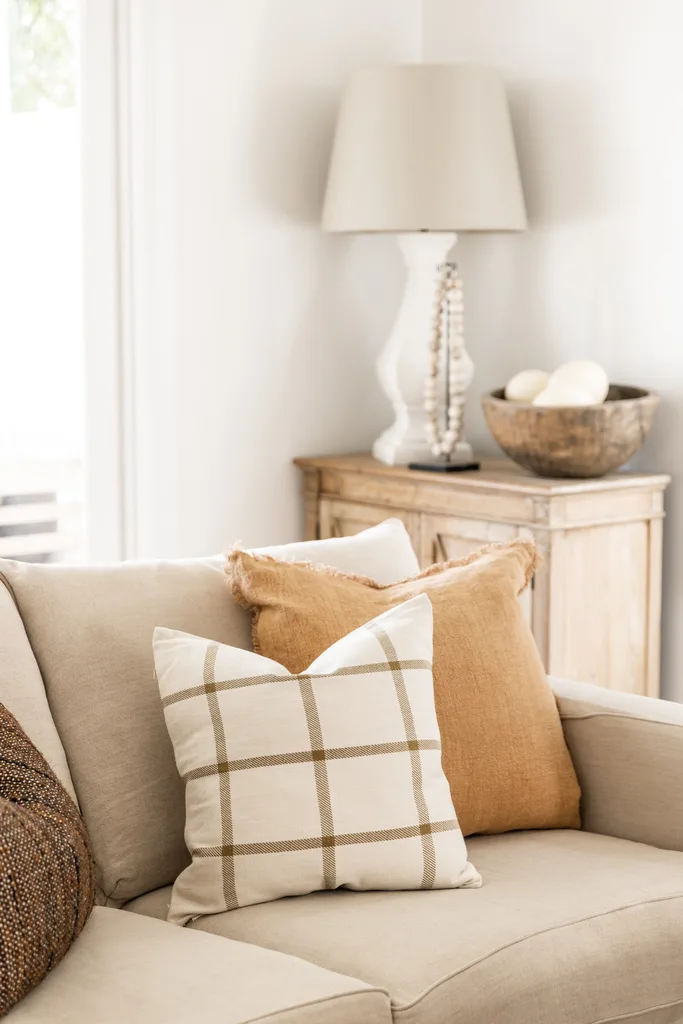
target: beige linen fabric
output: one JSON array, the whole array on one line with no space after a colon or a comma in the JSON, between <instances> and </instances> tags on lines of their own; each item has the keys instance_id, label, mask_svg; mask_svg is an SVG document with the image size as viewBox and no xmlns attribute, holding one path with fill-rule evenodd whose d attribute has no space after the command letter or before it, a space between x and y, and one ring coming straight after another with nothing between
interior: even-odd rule
<instances>
[{"instance_id":1,"label":"beige linen fabric","mask_svg":"<svg viewBox=\"0 0 683 1024\"><path fill-rule=\"evenodd\" d=\"M368 893L326 892L241 909L196 921L190 927L273 948L389 989L396 1024L593 1024L626 1019L651 1024L679 1024L683 1019L683 855L581 831L510 833L467 840L469 853L485 880L481 889L470 891ZM129 909L164 915L169 889L136 900Z\"/></svg>"},{"instance_id":2,"label":"beige linen fabric","mask_svg":"<svg viewBox=\"0 0 683 1024\"><path fill-rule=\"evenodd\" d=\"M33 743L42 754L71 797L77 800L64 749L51 714L39 669L29 643L24 626L9 589L4 584L2 573L3 560L0 560L0 702L12 713Z\"/></svg>"},{"instance_id":3,"label":"beige linen fabric","mask_svg":"<svg viewBox=\"0 0 683 1024\"><path fill-rule=\"evenodd\" d=\"M551 678L563 722L565 736L581 783L583 827L587 830L633 840L683 852L683 706L670 702L606 690L592 685Z\"/></svg>"},{"instance_id":4,"label":"beige linen fabric","mask_svg":"<svg viewBox=\"0 0 683 1024\"><path fill-rule=\"evenodd\" d=\"M184 790L176 770L154 679L151 639L157 622L202 633L221 642L249 645L248 622L226 592L216 560L178 563L126 563L109 566L35 565L6 562L4 570L14 592L26 630L41 671L52 713L69 759L72 777L90 834L102 897L116 903L173 880L189 860L183 839L184 817Z\"/></svg>"},{"instance_id":5,"label":"beige linen fabric","mask_svg":"<svg viewBox=\"0 0 683 1024\"><path fill-rule=\"evenodd\" d=\"M13 644L0 671L0 686L9 693L7 704L66 785L74 787L92 839L101 899L114 905L174 880L190 860L184 842L184 788L177 772L154 677L151 643L153 630L159 623L235 646L251 647L249 616L230 596L222 570L223 556L205 559L80 566L31 564L0 560L0 571L16 602L42 677L59 738L54 731L42 699L34 659L17 629L16 617L0 589L0 597L13 619L3 642ZM403 524L376 533L372 559L374 569L384 558L387 568L395 561L400 568L414 556ZM330 542L310 543L307 556L316 561L335 555ZM361 536L356 572L365 572L367 546ZM343 558L352 560L353 537L344 547ZM63 749L68 758L73 784L69 780Z\"/></svg>"},{"instance_id":6,"label":"beige linen fabric","mask_svg":"<svg viewBox=\"0 0 683 1024\"><path fill-rule=\"evenodd\" d=\"M10 1013L13 1024L197 1024L252 1024L266 1019L269 1024L392 1024L387 994L356 980L336 975L306 962L268 950L207 935L193 934L113 909L96 908L84 931L60 965Z\"/></svg>"},{"instance_id":7,"label":"beige linen fabric","mask_svg":"<svg viewBox=\"0 0 683 1024\"><path fill-rule=\"evenodd\" d=\"M298 676L262 656L163 628L155 630L154 653L160 693L180 775L186 783L186 841L193 860L175 883L168 920L183 925L191 918L319 889L428 889L481 885L480 877L469 863L441 765L439 733L434 706L432 671L432 608L423 594L387 612L337 642Z\"/></svg>"},{"instance_id":8,"label":"beige linen fabric","mask_svg":"<svg viewBox=\"0 0 683 1024\"><path fill-rule=\"evenodd\" d=\"M336 640L381 613L423 592L429 595L434 611L434 672L435 698L443 749L443 765L464 835L527 828L579 827L579 789L554 700L538 651L518 598L532 578L538 556L532 541L518 540L510 544L492 545L463 558L437 565L412 578L392 585L380 585L369 579L300 563L292 564L233 550L226 569L235 597L254 612L254 650L299 673Z\"/></svg>"}]
</instances>

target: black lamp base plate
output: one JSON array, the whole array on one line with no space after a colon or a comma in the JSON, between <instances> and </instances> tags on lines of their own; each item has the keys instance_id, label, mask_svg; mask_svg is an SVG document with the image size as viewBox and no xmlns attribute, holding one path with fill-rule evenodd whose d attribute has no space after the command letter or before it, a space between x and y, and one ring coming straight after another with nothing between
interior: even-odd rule
<instances>
[{"instance_id":1,"label":"black lamp base plate","mask_svg":"<svg viewBox=\"0 0 683 1024\"><path fill-rule=\"evenodd\" d=\"M470 471L475 471L480 469L480 463L476 462L466 463L452 463L441 460L436 460L432 462L415 462L409 463L408 467L410 470L425 471L439 473L450 473Z\"/></svg>"}]
</instances>

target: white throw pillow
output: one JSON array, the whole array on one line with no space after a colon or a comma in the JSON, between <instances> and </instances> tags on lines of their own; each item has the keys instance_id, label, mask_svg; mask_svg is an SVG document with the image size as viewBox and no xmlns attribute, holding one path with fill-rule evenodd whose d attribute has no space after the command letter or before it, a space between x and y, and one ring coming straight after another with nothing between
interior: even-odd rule
<instances>
[{"instance_id":1,"label":"white throw pillow","mask_svg":"<svg viewBox=\"0 0 683 1024\"><path fill-rule=\"evenodd\" d=\"M311 891L341 887L361 890L478 887L482 879L469 863L441 763L439 731L434 706L432 670L432 607L427 595L421 595L390 610L333 644L301 675L293 675L277 663L256 654L164 628L156 628L154 639L155 662L164 712L179 771L186 784L186 841L193 861L175 881L168 920L182 925L192 918Z\"/></svg>"},{"instance_id":2,"label":"white throw pillow","mask_svg":"<svg viewBox=\"0 0 683 1024\"><path fill-rule=\"evenodd\" d=\"M253 553L269 555L281 561L298 562L329 565L343 572L367 576L382 584L392 584L412 577L420 572L420 566L405 525L400 519L392 518L352 536L294 543L278 546L271 546L255 549Z\"/></svg>"}]
</instances>

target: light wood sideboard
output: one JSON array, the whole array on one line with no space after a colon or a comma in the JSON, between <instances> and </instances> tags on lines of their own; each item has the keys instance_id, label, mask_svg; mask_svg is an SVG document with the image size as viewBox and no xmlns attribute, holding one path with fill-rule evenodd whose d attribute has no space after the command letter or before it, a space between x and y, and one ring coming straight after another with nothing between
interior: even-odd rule
<instances>
[{"instance_id":1,"label":"light wood sideboard","mask_svg":"<svg viewBox=\"0 0 683 1024\"><path fill-rule=\"evenodd\" d=\"M541 655L549 674L596 683L609 688L653 696L659 695L659 672L663 499L670 477L622 472L595 480L568 480L536 478L504 459L483 461L481 471L439 475L383 465L366 454L294 460L302 471L307 539L350 535L393 516L404 521L422 566L465 555L483 544L526 536L534 538L544 561L523 601Z\"/></svg>"}]
</instances>

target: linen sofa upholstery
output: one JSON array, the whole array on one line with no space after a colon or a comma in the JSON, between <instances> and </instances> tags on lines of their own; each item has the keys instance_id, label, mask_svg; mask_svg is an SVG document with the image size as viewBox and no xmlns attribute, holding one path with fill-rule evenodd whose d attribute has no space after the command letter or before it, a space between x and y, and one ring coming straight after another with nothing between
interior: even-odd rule
<instances>
[{"instance_id":1,"label":"linen sofa upholstery","mask_svg":"<svg viewBox=\"0 0 683 1024\"><path fill-rule=\"evenodd\" d=\"M467 851L485 879L481 890L445 890L430 892L322 892L244 908L196 920L190 927L288 953L389 990L395 1024L588 1024L625 1018L651 1023L683 1021L683 854L571 829L470 838ZM135 900L127 909L164 917L170 889Z\"/></svg>"},{"instance_id":2,"label":"linen sofa upholstery","mask_svg":"<svg viewBox=\"0 0 683 1024\"><path fill-rule=\"evenodd\" d=\"M583 790L584 831L526 832L468 839L469 854L485 878L482 890L378 893L332 892L292 898L196 920L185 929L144 917L165 917L172 880L189 859L183 841L184 801L152 671L151 632L158 623L240 646L249 646L249 618L228 597L220 558L182 562L83 567L0 565L0 670L0 696L81 803L107 892L135 913L97 908L77 943L41 986L10 1012L17 1024L113 1023L154 1024L210 1020L239 1024L265 1019L275 1024L389 1024L391 995L394 1023L438 1024L598 1024L626 1020L643 1024L683 1024L683 709L657 701L615 694L580 684L552 681Z\"/></svg>"},{"instance_id":3,"label":"linen sofa upholstery","mask_svg":"<svg viewBox=\"0 0 683 1024\"><path fill-rule=\"evenodd\" d=\"M582 827L589 831L636 841L667 849L683 851L683 705L604 689L593 685L551 678L550 682L556 696L565 734L582 790Z\"/></svg>"},{"instance_id":4,"label":"linen sofa upholstery","mask_svg":"<svg viewBox=\"0 0 683 1024\"><path fill-rule=\"evenodd\" d=\"M25 628L10 591L2 584L0 575L0 700L14 716L29 738L41 752L60 781L72 798L76 800L75 790L70 773L64 748L50 710L40 671L28 639Z\"/></svg>"},{"instance_id":5,"label":"linen sofa upholstery","mask_svg":"<svg viewBox=\"0 0 683 1024\"><path fill-rule=\"evenodd\" d=\"M387 994L356 979L339 976L303 961L251 945L219 939L207 934L195 935L175 927L107 908L96 907L82 934L60 965L8 1015L13 1024L215 1024L250 1024L261 1020L276 1024L392 1024Z\"/></svg>"},{"instance_id":6,"label":"linen sofa upholstery","mask_svg":"<svg viewBox=\"0 0 683 1024\"><path fill-rule=\"evenodd\" d=\"M250 644L250 618L232 599L226 586L220 558L189 561L134 563L101 566L37 565L7 561L0 563L0 571L16 602L43 679L50 708L68 758L72 778L91 837L101 901L115 904L174 880L190 860L184 842L184 791L162 714L154 672L151 638L155 627L160 624L244 648Z\"/></svg>"}]
</instances>

